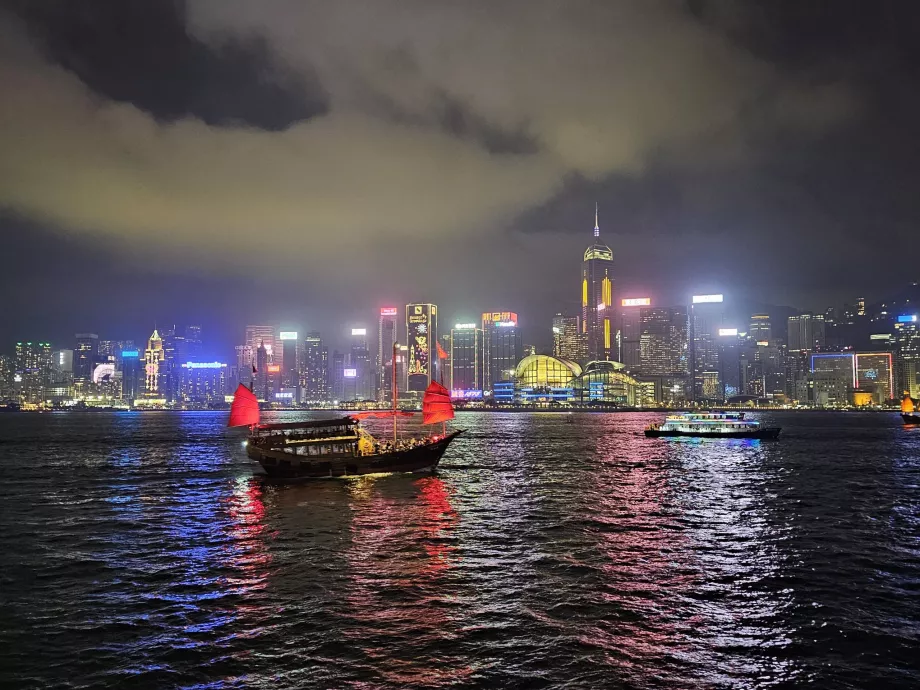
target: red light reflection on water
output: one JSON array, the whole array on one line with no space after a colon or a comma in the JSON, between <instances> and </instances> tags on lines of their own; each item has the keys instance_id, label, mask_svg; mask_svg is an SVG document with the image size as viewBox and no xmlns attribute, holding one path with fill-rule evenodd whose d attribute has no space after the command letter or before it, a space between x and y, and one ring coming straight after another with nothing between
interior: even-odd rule
<instances>
[{"instance_id":1,"label":"red light reflection on water","mask_svg":"<svg viewBox=\"0 0 920 690\"><path fill-rule=\"evenodd\" d=\"M443 481L434 476L413 482L414 496L394 495L405 489L405 484L365 480L355 483L351 508L353 517L351 526L352 544L347 556L351 587L346 599L355 626L343 632L361 647L384 681L395 684L451 685L472 674L472 668L460 666L441 652L428 652L428 648L443 650L443 641L454 639L448 605L452 589L448 580L455 548L444 542L459 521ZM394 648L405 650L402 654L394 654Z\"/></svg>"},{"instance_id":2,"label":"red light reflection on water","mask_svg":"<svg viewBox=\"0 0 920 690\"><path fill-rule=\"evenodd\" d=\"M262 498L263 492L261 484L251 479L241 479L236 484L232 493L228 498L227 513L231 520L228 533L232 540L227 547L227 563L241 574L236 577L227 577L227 583L232 587L237 588L240 593L264 589L267 585L268 567L272 560L272 555L265 545L264 534L266 527L264 522L265 508Z\"/></svg>"},{"instance_id":3,"label":"red light reflection on water","mask_svg":"<svg viewBox=\"0 0 920 690\"><path fill-rule=\"evenodd\" d=\"M611 458L603 469L594 475L595 485L589 493L591 504L584 508L592 521L604 579L600 598L618 615L612 615L587 629L579 638L584 644L597 647L616 657L609 663L622 667L624 655L635 660L661 658L681 652L685 647L681 630L704 621L679 620L672 615L679 599L690 595L698 583L698 575L681 567L692 547L682 531L674 528L671 512L667 471L653 461L624 468L621 461Z\"/></svg>"}]
</instances>

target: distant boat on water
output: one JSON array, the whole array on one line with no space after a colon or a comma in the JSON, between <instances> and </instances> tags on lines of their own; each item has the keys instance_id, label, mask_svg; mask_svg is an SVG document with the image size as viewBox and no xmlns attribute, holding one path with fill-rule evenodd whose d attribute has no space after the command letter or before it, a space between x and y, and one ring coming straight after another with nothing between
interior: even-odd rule
<instances>
[{"instance_id":1,"label":"distant boat on water","mask_svg":"<svg viewBox=\"0 0 920 690\"><path fill-rule=\"evenodd\" d=\"M781 431L780 427L762 427L758 421L745 419L745 412L710 412L700 413L688 412L668 416L663 424L651 424L645 431L646 437L684 437L719 438L776 439Z\"/></svg>"}]
</instances>

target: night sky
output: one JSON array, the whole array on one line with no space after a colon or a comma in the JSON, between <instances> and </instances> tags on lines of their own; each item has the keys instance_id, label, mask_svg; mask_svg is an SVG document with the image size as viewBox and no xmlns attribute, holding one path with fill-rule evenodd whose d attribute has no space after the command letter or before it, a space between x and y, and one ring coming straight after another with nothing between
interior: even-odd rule
<instances>
[{"instance_id":1,"label":"night sky","mask_svg":"<svg viewBox=\"0 0 920 690\"><path fill-rule=\"evenodd\" d=\"M658 302L678 302L695 292L721 291L735 305L775 304L820 309L861 296L880 298L919 278L920 171L920 5L911 2L787 1L602 2L375 0L324 1L10 0L0 2L0 233L3 239L1 350L23 337L70 344L74 331L93 330L105 338L146 338L154 323L202 322L208 340L228 347L240 340L245 323L275 323L320 330L332 341L352 325L373 326L377 307L424 300L438 303L445 323L476 320L481 310L517 310L528 340L547 339L551 314L578 308L580 256L591 240L595 201L599 203L602 238L613 248L620 296L651 296Z\"/></svg>"}]
</instances>

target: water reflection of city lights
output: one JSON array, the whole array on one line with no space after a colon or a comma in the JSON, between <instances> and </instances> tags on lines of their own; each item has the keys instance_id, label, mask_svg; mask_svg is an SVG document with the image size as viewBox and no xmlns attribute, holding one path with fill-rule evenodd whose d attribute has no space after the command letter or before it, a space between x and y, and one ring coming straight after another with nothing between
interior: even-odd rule
<instances>
[{"instance_id":1,"label":"water reflection of city lights","mask_svg":"<svg viewBox=\"0 0 920 690\"><path fill-rule=\"evenodd\" d=\"M451 626L449 601L452 589L443 580L452 565L450 555L455 548L447 543L458 519L443 481L433 476L407 483L406 478L400 477L392 480L355 482L351 484L352 539L347 558L351 585L346 599L354 628L344 632L373 662L375 669L387 683L433 685L457 683L473 673L468 666L454 663L442 653L434 652L447 639L455 639ZM374 644L375 636L383 635L404 637L407 641L406 653L398 657Z\"/></svg>"}]
</instances>

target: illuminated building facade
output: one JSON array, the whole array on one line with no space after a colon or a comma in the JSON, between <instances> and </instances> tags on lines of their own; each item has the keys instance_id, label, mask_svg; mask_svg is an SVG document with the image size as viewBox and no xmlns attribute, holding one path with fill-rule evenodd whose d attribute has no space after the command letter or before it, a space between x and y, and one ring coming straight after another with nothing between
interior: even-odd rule
<instances>
[{"instance_id":1,"label":"illuminated building facade","mask_svg":"<svg viewBox=\"0 0 920 690\"><path fill-rule=\"evenodd\" d=\"M588 360L610 360L614 353L615 326L613 320L615 314L614 303L614 283L612 250L600 242L596 208L594 234L595 242L585 250L582 269L582 328L587 340Z\"/></svg>"},{"instance_id":2,"label":"illuminated building facade","mask_svg":"<svg viewBox=\"0 0 920 690\"><path fill-rule=\"evenodd\" d=\"M143 392L140 358L140 352L135 349L133 350L123 350L121 354L122 380L122 399L131 402L135 400L141 396Z\"/></svg>"},{"instance_id":3,"label":"illuminated building facade","mask_svg":"<svg viewBox=\"0 0 920 690\"><path fill-rule=\"evenodd\" d=\"M73 371L74 379L83 382L88 382L91 380L92 372L98 356L98 349L99 335L92 333L78 333L75 337L75 344L73 362Z\"/></svg>"},{"instance_id":4,"label":"illuminated building facade","mask_svg":"<svg viewBox=\"0 0 920 690\"><path fill-rule=\"evenodd\" d=\"M71 386L73 382L73 359L74 351L70 349L61 349L53 352L53 365L54 381L55 385Z\"/></svg>"},{"instance_id":5,"label":"illuminated building facade","mask_svg":"<svg viewBox=\"0 0 920 690\"><path fill-rule=\"evenodd\" d=\"M50 343L34 342L17 342L15 350L15 367L14 382L18 385L19 402L25 404L41 404L44 400L45 390L51 387L53 380L53 364L52 349Z\"/></svg>"},{"instance_id":6,"label":"illuminated building facade","mask_svg":"<svg viewBox=\"0 0 920 690\"><path fill-rule=\"evenodd\" d=\"M15 367L15 363L14 359L6 355L0 354L0 402L13 401L15 392L14 387Z\"/></svg>"},{"instance_id":7,"label":"illuminated building facade","mask_svg":"<svg viewBox=\"0 0 920 690\"><path fill-rule=\"evenodd\" d=\"M348 360L348 365L356 374L345 383L351 384L354 392L346 392L345 400L376 400L376 377L368 346L367 328L351 328L351 347Z\"/></svg>"},{"instance_id":8,"label":"illuminated building facade","mask_svg":"<svg viewBox=\"0 0 920 690\"><path fill-rule=\"evenodd\" d=\"M181 398L183 402L201 405L208 405L224 402L224 396L230 392L230 387L228 383L228 365L220 362L186 362L181 365Z\"/></svg>"},{"instance_id":9,"label":"illuminated building facade","mask_svg":"<svg viewBox=\"0 0 920 690\"><path fill-rule=\"evenodd\" d=\"M294 331L279 331L278 342L282 353L281 364L279 365L281 369L281 387L292 389L298 389L299 377L299 366L301 355L301 345L298 332ZM291 402L299 402L299 399L288 401Z\"/></svg>"},{"instance_id":10,"label":"illuminated building facade","mask_svg":"<svg viewBox=\"0 0 920 690\"><path fill-rule=\"evenodd\" d=\"M249 345L236 345L235 349L237 361L237 377L239 381L248 384L254 378L252 369L255 363L255 351Z\"/></svg>"},{"instance_id":11,"label":"illuminated building facade","mask_svg":"<svg viewBox=\"0 0 920 690\"><path fill-rule=\"evenodd\" d=\"M617 360L623 363L628 371L635 372L640 370L641 337L642 331L642 309L651 306L651 298L625 298L620 301L619 316L619 335Z\"/></svg>"},{"instance_id":12,"label":"illuminated building facade","mask_svg":"<svg viewBox=\"0 0 920 690\"><path fill-rule=\"evenodd\" d=\"M565 316L557 313L553 318L552 326L553 338L553 355L559 358L579 362L587 361L588 357L587 338L581 326L581 316Z\"/></svg>"},{"instance_id":13,"label":"illuminated building facade","mask_svg":"<svg viewBox=\"0 0 920 690\"><path fill-rule=\"evenodd\" d=\"M682 307L642 307L640 313L639 372L644 376L688 375L688 365L688 349L687 310Z\"/></svg>"},{"instance_id":14,"label":"illuminated building facade","mask_svg":"<svg viewBox=\"0 0 920 690\"><path fill-rule=\"evenodd\" d=\"M255 357L255 355L260 345L264 345L269 362L275 364L282 364L283 352L275 352L276 346L275 326L266 325L247 325L245 331L244 345L248 346Z\"/></svg>"},{"instance_id":15,"label":"illuminated building facade","mask_svg":"<svg viewBox=\"0 0 920 690\"><path fill-rule=\"evenodd\" d=\"M346 365L346 358L344 353L334 351L331 359L330 376L330 388L332 397L334 401L340 401L344 400L346 395L344 374Z\"/></svg>"},{"instance_id":16,"label":"illuminated building facade","mask_svg":"<svg viewBox=\"0 0 920 690\"><path fill-rule=\"evenodd\" d=\"M751 315L747 336L756 342L771 342L773 338L770 315L761 313Z\"/></svg>"},{"instance_id":17,"label":"illuminated building facade","mask_svg":"<svg viewBox=\"0 0 920 690\"><path fill-rule=\"evenodd\" d=\"M254 393L259 400L268 401L272 399L270 383L269 367L271 366L268 350L264 343L260 342L256 349L256 368Z\"/></svg>"},{"instance_id":18,"label":"illuminated building facade","mask_svg":"<svg viewBox=\"0 0 920 690\"><path fill-rule=\"evenodd\" d=\"M723 294L709 294L707 295L694 295L690 304L689 322L690 368L692 383L692 399L696 401L709 400L718 400L720 396L712 392L722 389L720 383L713 383L713 376L718 377L721 366L719 360L719 329L723 324Z\"/></svg>"},{"instance_id":19,"label":"illuminated building facade","mask_svg":"<svg viewBox=\"0 0 920 690\"><path fill-rule=\"evenodd\" d=\"M304 341L304 354L301 371L302 400L314 403L329 401L329 381L328 350L322 340L319 332L309 332Z\"/></svg>"},{"instance_id":20,"label":"illuminated building facade","mask_svg":"<svg viewBox=\"0 0 920 690\"><path fill-rule=\"evenodd\" d=\"M193 362L199 362L203 354L202 329L200 325L186 325L184 330L188 359Z\"/></svg>"},{"instance_id":21,"label":"illuminated building facade","mask_svg":"<svg viewBox=\"0 0 920 690\"><path fill-rule=\"evenodd\" d=\"M161 335L163 344L164 359L160 369L160 392L170 404L180 401L181 377L181 364L189 359L184 335L180 334L174 325L165 329Z\"/></svg>"},{"instance_id":22,"label":"illuminated building facade","mask_svg":"<svg viewBox=\"0 0 920 690\"><path fill-rule=\"evenodd\" d=\"M483 330L474 323L457 323L450 333L450 340L448 352L450 356L450 386L451 390L470 391L483 391Z\"/></svg>"},{"instance_id":23,"label":"illuminated building facade","mask_svg":"<svg viewBox=\"0 0 920 690\"><path fill-rule=\"evenodd\" d=\"M743 341L739 338L737 328L721 329L719 337L719 370L718 374L719 384L718 394L716 400L723 401L729 398L743 393L742 372L742 353Z\"/></svg>"},{"instance_id":24,"label":"illuminated building facade","mask_svg":"<svg viewBox=\"0 0 920 690\"><path fill-rule=\"evenodd\" d=\"M906 390L914 400L920 398L920 317L916 314L898 316L894 325L896 346L896 376L899 397Z\"/></svg>"},{"instance_id":25,"label":"illuminated building facade","mask_svg":"<svg viewBox=\"0 0 920 690\"><path fill-rule=\"evenodd\" d=\"M893 355L888 352L871 352L869 353L857 353L855 358L856 374L856 387L860 390L871 394L872 403L880 405L893 398L900 397L894 387Z\"/></svg>"},{"instance_id":26,"label":"illuminated building facade","mask_svg":"<svg viewBox=\"0 0 920 690\"><path fill-rule=\"evenodd\" d=\"M809 353L823 350L825 346L825 318L823 314L817 315L805 313L800 315L788 317L787 321L788 327L788 348L790 352L796 352Z\"/></svg>"},{"instance_id":27,"label":"illuminated building facade","mask_svg":"<svg viewBox=\"0 0 920 690\"><path fill-rule=\"evenodd\" d=\"M152 398L157 398L161 397L160 385L160 371L161 365L164 361L164 356L163 341L156 328L148 340L147 347L145 351L145 397Z\"/></svg>"},{"instance_id":28,"label":"illuminated building facade","mask_svg":"<svg viewBox=\"0 0 920 690\"><path fill-rule=\"evenodd\" d=\"M483 390L491 390L496 382L511 380L516 366L523 358L523 341L518 325L518 317L515 312L503 311L495 311L482 313L483 347Z\"/></svg>"},{"instance_id":29,"label":"illuminated building facade","mask_svg":"<svg viewBox=\"0 0 920 690\"><path fill-rule=\"evenodd\" d=\"M407 369L407 380L406 387L408 391L423 392L431 382L437 354L436 347L438 332L437 305L420 303L406 305L406 319L408 356Z\"/></svg>"},{"instance_id":30,"label":"illuminated building facade","mask_svg":"<svg viewBox=\"0 0 920 690\"><path fill-rule=\"evenodd\" d=\"M378 402L392 399L392 386L393 378L392 374L394 345L398 340L398 328L397 324L399 313L398 307L382 307L379 314L377 352L376 362L377 378L376 388ZM400 374L397 366L397 376Z\"/></svg>"},{"instance_id":31,"label":"illuminated building facade","mask_svg":"<svg viewBox=\"0 0 920 690\"><path fill-rule=\"evenodd\" d=\"M813 388L813 401L815 405L823 407L832 406L843 406L848 404L850 399L850 392L857 387L855 359L855 355L851 353L810 354L810 365Z\"/></svg>"}]
</instances>

